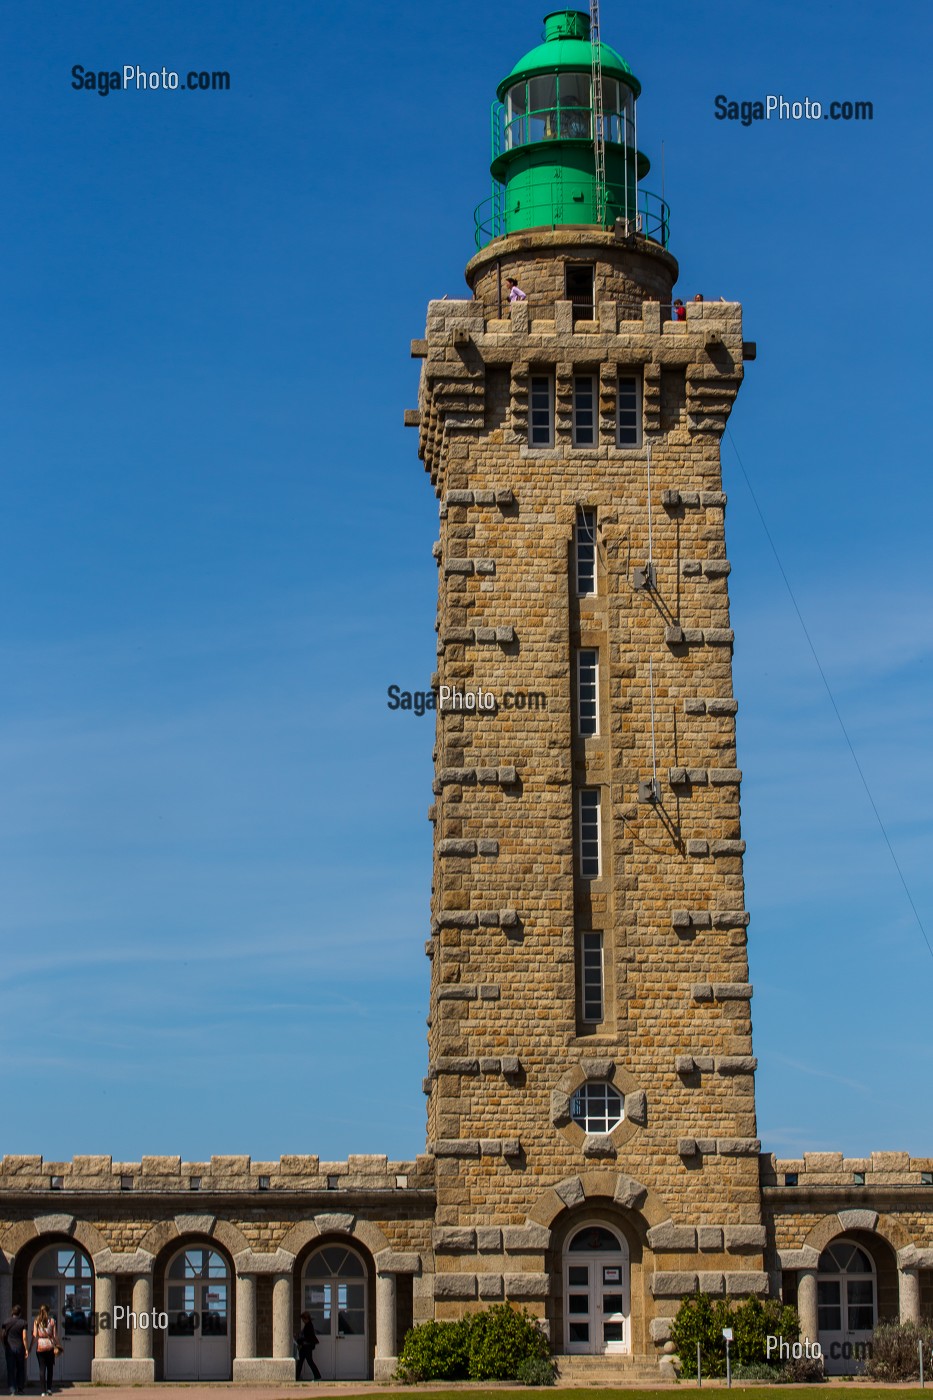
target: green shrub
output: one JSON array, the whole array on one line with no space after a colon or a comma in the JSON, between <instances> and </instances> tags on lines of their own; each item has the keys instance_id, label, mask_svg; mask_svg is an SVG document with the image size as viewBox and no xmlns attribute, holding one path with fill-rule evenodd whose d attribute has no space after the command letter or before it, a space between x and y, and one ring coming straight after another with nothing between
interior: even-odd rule
<instances>
[{"instance_id":1,"label":"green shrub","mask_svg":"<svg viewBox=\"0 0 933 1400\"><path fill-rule=\"evenodd\" d=\"M761 1300L752 1296L734 1308L731 1322L734 1332L732 1351L733 1360L744 1365L768 1364L766 1343L768 1335L779 1337L791 1345L799 1339L800 1326L796 1310L776 1299ZM776 1368L780 1365L776 1355L771 1360Z\"/></svg>"},{"instance_id":2,"label":"green shrub","mask_svg":"<svg viewBox=\"0 0 933 1400\"><path fill-rule=\"evenodd\" d=\"M397 1377L407 1384L430 1380L463 1380L469 1377L470 1317L458 1320L441 1322L430 1321L412 1328L405 1336L397 1367Z\"/></svg>"},{"instance_id":3,"label":"green shrub","mask_svg":"<svg viewBox=\"0 0 933 1400\"><path fill-rule=\"evenodd\" d=\"M541 1357L527 1359L519 1365L515 1379L527 1386L554 1386L556 1377L556 1369L552 1359Z\"/></svg>"},{"instance_id":4,"label":"green shrub","mask_svg":"<svg viewBox=\"0 0 933 1400\"><path fill-rule=\"evenodd\" d=\"M520 1312L506 1304L497 1304L471 1316L469 1355L469 1378L473 1380L502 1379L516 1379L519 1366L525 1361L548 1358L549 1344L547 1338L532 1316L524 1309Z\"/></svg>"},{"instance_id":5,"label":"green shrub","mask_svg":"<svg viewBox=\"0 0 933 1400\"><path fill-rule=\"evenodd\" d=\"M919 1378L918 1344L922 1341L924 1345L925 1367L930 1360L933 1349L933 1326L929 1323L918 1324L911 1322L883 1322L876 1327L873 1334L871 1355L865 1366L865 1373L873 1380L888 1382L899 1382Z\"/></svg>"},{"instance_id":6,"label":"green shrub","mask_svg":"<svg viewBox=\"0 0 933 1400\"><path fill-rule=\"evenodd\" d=\"M739 1303L729 1299L713 1299L707 1294L698 1291L683 1300L671 1328L671 1336L680 1359L681 1376L695 1380L697 1373L697 1344L700 1344L703 1375L712 1378L725 1376L726 1370L726 1347L722 1332L725 1327L733 1328L734 1338L730 1349L733 1368L767 1364L766 1337L775 1334L791 1344L799 1338L799 1322L795 1310L775 1300L747 1299ZM779 1366L775 1356L771 1373L777 1374Z\"/></svg>"},{"instance_id":7,"label":"green shrub","mask_svg":"<svg viewBox=\"0 0 933 1400\"><path fill-rule=\"evenodd\" d=\"M519 1379L519 1369L529 1363L535 1363L537 1378L549 1374L550 1379L527 1380L526 1384L553 1384L553 1367L549 1360L549 1340L533 1317L525 1310L518 1311L507 1304L497 1304L454 1321L424 1323L410 1329L405 1337L397 1368L397 1378L405 1383L435 1380L494 1380Z\"/></svg>"}]
</instances>

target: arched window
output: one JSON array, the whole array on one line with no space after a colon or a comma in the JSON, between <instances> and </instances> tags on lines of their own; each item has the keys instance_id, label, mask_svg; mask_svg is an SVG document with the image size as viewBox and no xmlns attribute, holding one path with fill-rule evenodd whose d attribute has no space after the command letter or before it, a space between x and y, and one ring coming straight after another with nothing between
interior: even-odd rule
<instances>
[{"instance_id":1,"label":"arched window","mask_svg":"<svg viewBox=\"0 0 933 1400\"><path fill-rule=\"evenodd\" d=\"M310 1313L319 1344L315 1351L315 1361L324 1379L367 1379L370 1367L368 1288L369 1272L363 1258L352 1246L330 1242L313 1251L305 1264L302 1277L302 1309Z\"/></svg>"},{"instance_id":2,"label":"arched window","mask_svg":"<svg viewBox=\"0 0 933 1400\"><path fill-rule=\"evenodd\" d=\"M584 1225L572 1234L564 1250L564 1349L569 1353L597 1355L630 1351L630 1263L626 1240L607 1225L593 1223Z\"/></svg>"},{"instance_id":3,"label":"arched window","mask_svg":"<svg viewBox=\"0 0 933 1400\"><path fill-rule=\"evenodd\" d=\"M67 1342L62 1355L56 1362L55 1377L64 1381L90 1381L93 1354L94 1288L93 1266L87 1255L74 1243L47 1246L35 1259L30 1270L29 1303L30 1315L26 1322L29 1328L41 1305L45 1305L56 1321L60 1333ZM34 1349L31 1353L28 1374L30 1379L39 1379Z\"/></svg>"},{"instance_id":4,"label":"arched window","mask_svg":"<svg viewBox=\"0 0 933 1400\"><path fill-rule=\"evenodd\" d=\"M824 1354L826 1371L830 1374L850 1374L861 1369L861 1363L867 1359L870 1337L876 1322L876 1281L874 1264L867 1252L853 1240L837 1239L824 1249L818 1263L817 1290L819 1338Z\"/></svg>"},{"instance_id":5,"label":"arched window","mask_svg":"<svg viewBox=\"0 0 933 1400\"><path fill-rule=\"evenodd\" d=\"M168 1319L165 1359L166 1380L211 1380L228 1379L230 1371L230 1346L229 1329L231 1278L228 1262L219 1252L206 1246L191 1245L175 1254L167 1267L165 1282Z\"/></svg>"}]
</instances>

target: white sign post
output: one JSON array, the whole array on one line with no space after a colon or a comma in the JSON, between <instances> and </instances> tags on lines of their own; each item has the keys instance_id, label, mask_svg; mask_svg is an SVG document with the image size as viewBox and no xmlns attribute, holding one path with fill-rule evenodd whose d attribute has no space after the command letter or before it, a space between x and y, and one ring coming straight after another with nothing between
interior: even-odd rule
<instances>
[{"instance_id":1,"label":"white sign post","mask_svg":"<svg viewBox=\"0 0 933 1400\"><path fill-rule=\"evenodd\" d=\"M731 1366L730 1345L733 1338L733 1329L731 1327L722 1329L722 1334L726 1343L726 1374L727 1388L731 1388Z\"/></svg>"}]
</instances>

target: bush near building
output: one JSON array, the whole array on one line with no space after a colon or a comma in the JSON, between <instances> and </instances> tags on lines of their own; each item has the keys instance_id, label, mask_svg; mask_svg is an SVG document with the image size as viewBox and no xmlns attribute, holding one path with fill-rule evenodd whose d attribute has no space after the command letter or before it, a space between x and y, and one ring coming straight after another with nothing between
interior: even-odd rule
<instances>
[{"instance_id":1,"label":"bush near building","mask_svg":"<svg viewBox=\"0 0 933 1400\"><path fill-rule=\"evenodd\" d=\"M405 1338L398 1362L397 1377L407 1383L437 1380L521 1380L528 1384L551 1384L555 1368L550 1360L548 1339L534 1318L524 1308L520 1311L506 1304L497 1304L451 1322L426 1322L410 1329Z\"/></svg>"},{"instance_id":2,"label":"bush near building","mask_svg":"<svg viewBox=\"0 0 933 1400\"><path fill-rule=\"evenodd\" d=\"M872 1353L865 1366L865 1374L873 1380L888 1382L902 1382L920 1378L919 1346L922 1341L926 1368L933 1371L933 1323L897 1322L881 1322L875 1329L872 1338Z\"/></svg>"},{"instance_id":3,"label":"bush near building","mask_svg":"<svg viewBox=\"0 0 933 1400\"><path fill-rule=\"evenodd\" d=\"M683 1300L671 1328L671 1336L680 1360L680 1373L683 1377L695 1379L697 1374L697 1343L700 1347L703 1376L723 1377L726 1372L726 1345L722 1333L724 1328L731 1327L734 1335L730 1350L732 1365L741 1368L768 1365L766 1340L769 1335L780 1337L791 1345L799 1339L800 1327L796 1310L773 1299L749 1298L740 1302L727 1298L715 1298L699 1291ZM781 1364L775 1355L770 1368L776 1379L781 1375Z\"/></svg>"}]
</instances>

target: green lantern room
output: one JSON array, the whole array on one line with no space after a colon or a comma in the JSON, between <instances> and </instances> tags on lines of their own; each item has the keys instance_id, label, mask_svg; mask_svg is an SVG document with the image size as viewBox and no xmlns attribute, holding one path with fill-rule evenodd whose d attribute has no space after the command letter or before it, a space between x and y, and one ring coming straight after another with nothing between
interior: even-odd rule
<instances>
[{"instance_id":1,"label":"green lantern room","mask_svg":"<svg viewBox=\"0 0 933 1400\"><path fill-rule=\"evenodd\" d=\"M623 227L625 232L638 232L666 247L668 239L668 210L662 199L638 187L649 168L649 161L637 148L636 104L642 88L625 60L608 44L592 41L590 14L575 10L560 10L545 16L543 41L520 59L499 86L492 110L492 196L476 209L476 244L479 249L492 239L525 230L568 226Z\"/></svg>"}]
</instances>

